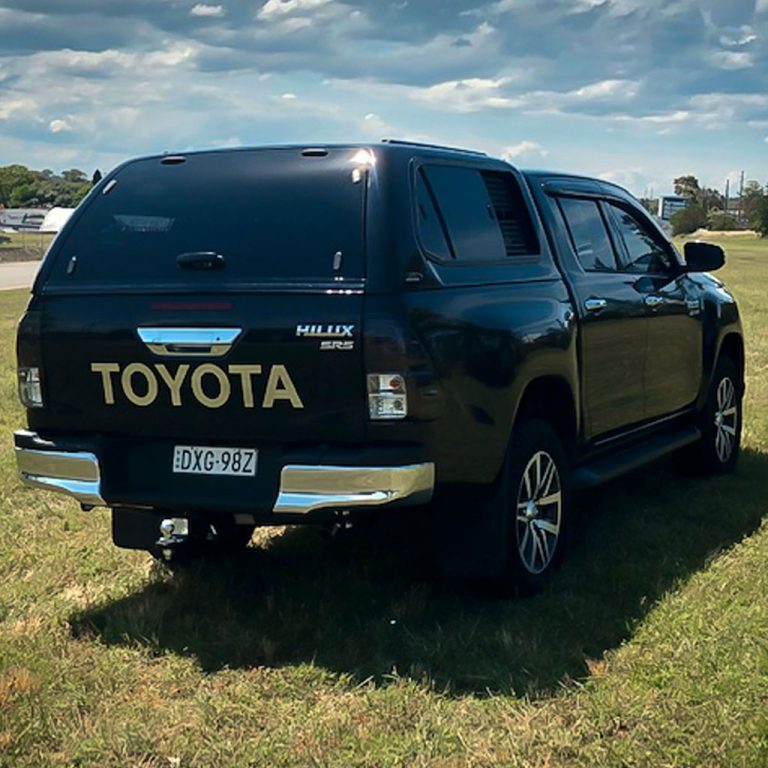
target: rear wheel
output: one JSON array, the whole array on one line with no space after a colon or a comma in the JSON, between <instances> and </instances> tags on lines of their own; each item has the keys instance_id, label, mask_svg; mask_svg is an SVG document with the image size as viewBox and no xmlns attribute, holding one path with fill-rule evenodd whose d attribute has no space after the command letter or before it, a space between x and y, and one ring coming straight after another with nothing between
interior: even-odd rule
<instances>
[{"instance_id":1,"label":"rear wheel","mask_svg":"<svg viewBox=\"0 0 768 768\"><path fill-rule=\"evenodd\" d=\"M724 357L719 360L714 373L707 399L700 418L701 439L692 449L689 455L689 464L693 470L707 474L725 473L734 470L740 449L742 421L743 377L734 362L730 358Z\"/></svg>"},{"instance_id":2,"label":"rear wheel","mask_svg":"<svg viewBox=\"0 0 768 768\"><path fill-rule=\"evenodd\" d=\"M569 533L570 515L570 492L568 463L558 435L549 423L535 418L521 423L513 432L507 467L506 500L507 544L507 563L504 586L525 594L541 591L562 559Z\"/></svg>"}]
</instances>

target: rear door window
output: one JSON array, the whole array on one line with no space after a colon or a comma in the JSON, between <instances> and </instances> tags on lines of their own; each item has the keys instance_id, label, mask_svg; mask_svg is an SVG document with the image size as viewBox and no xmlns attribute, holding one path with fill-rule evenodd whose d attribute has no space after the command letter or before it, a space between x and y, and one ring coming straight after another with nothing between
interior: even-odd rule
<instances>
[{"instance_id":1,"label":"rear door window","mask_svg":"<svg viewBox=\"0 0 768 768\"><path fill-rule=\"evenodd\" d=\"M615 253L597 202L593 200L560 197L558 202L566 223L573 248L582 267L586 271L610 272L618 270Z\"/></svg>"},{"instance_id":2,"label":"rear door window","mask_svg":"<svg viewBox=\"0 0 768 768\"><path fill-rule=\"evenodd\" d=\"M289 282L364 277L363 224L364 180L352 175L351 152L339 149L325 157L304 157L296 149L193 153L177 163L155 158L134 161L119 171L110 190L91 199L58 250L48 283L58 286L85 287L193 285L197 287L268 282ZM216 253L224 258L222 269L192 269L179 267L178 257L187 254Z\"/></svg>"}]
</instances>

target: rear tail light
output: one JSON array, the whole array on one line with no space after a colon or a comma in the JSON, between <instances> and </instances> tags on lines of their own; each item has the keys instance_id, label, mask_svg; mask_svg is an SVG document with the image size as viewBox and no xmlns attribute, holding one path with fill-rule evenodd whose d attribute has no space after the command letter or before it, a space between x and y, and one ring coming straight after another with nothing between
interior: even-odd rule
<instances>
[{"instance_id":1,"label":"rear tail light","mask_svg":"<svg viewBox=\"0 0 768 768\"><path fill-rule=\"evenodd\" d=\"M28 408L43 408L43 402L40 372L39 367L20 367L18 371L18 389L19 397L23 405Z\"/></svg>"},{"instance_id":2,"label":"rear tail light","mask_svg":"<svg viewBox=\"0 0 768 768\"><path fill-rule=\"evenodd\" d=\"M41 332L42 316L39 311L28 309L20 320L17 332L17 351L18 395L23 405L28 408L43 408L43 402L41 380L42 357L41 340Z\"/></svg>"},{"instance_id":3,"label":"rear tail light","mask_svg":"<svg viewBox=\"0 0 768 768\"><path fill-rule=\"evenodd\" d=\"M369 415L372 420L389 420L404 419L408 414L408 406L406 386L404 377L399 374L369 374L367 378L368 388L368 395Z\"/></svg>"}]
</instances>

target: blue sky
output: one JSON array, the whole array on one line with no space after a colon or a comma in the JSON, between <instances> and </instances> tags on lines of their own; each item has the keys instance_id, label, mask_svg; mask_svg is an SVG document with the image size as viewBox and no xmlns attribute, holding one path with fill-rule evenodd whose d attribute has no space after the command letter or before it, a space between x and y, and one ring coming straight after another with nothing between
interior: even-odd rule
<instances>
[{"instance_id":1,"label":"blue sky","mask_svg":"<svg viewBox=\"0 0 768 768\"><path fill-rule=\"evenodd\" d=\"M627 186L634 194L669 192L674 176L694 172L706 185L719 187L745 169L748 178L768 183L768 0L496 0L488 2L281 0L0 0L0 164L18 162L35 168L106 170L127 157L158 151L285 142L375 141L386 136L478 148L524 167L547 167L599 175Z\"/></svg>"}]
</instances>

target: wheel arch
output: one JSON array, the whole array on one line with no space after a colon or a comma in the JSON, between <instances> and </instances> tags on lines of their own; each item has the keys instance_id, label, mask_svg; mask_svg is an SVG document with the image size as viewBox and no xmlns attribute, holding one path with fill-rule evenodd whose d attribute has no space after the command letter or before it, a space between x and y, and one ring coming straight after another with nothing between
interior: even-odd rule
<instances>
[{"instance_id":1,"label":"wheel arch","mask_svg":"<svg viewBox=\"0 0 768 768\"><path fill-rule=\"evenodd\" d=\"M573 457L575 451L578 432L578 413L575 394L570 384L564 377L549 375L536 378L528 382L523 390L516 409L513 422L512 433L513 439L515 426L524 418L538 418L550 423L557 433L569 459Z\"/></svg>"},{"instance_id":2,"label":"wheel arch","mask_svg":"<svg viewBox=\"0 0 768 768\"><path fill-rule=\"evenodd\" d=\"M743 337L738 333L734 332L730 332L722 338L717 358L719 360L723 357L727 357L733 361L743 379L745 368L745 354Z\"/></svg>"}]
</instances>

